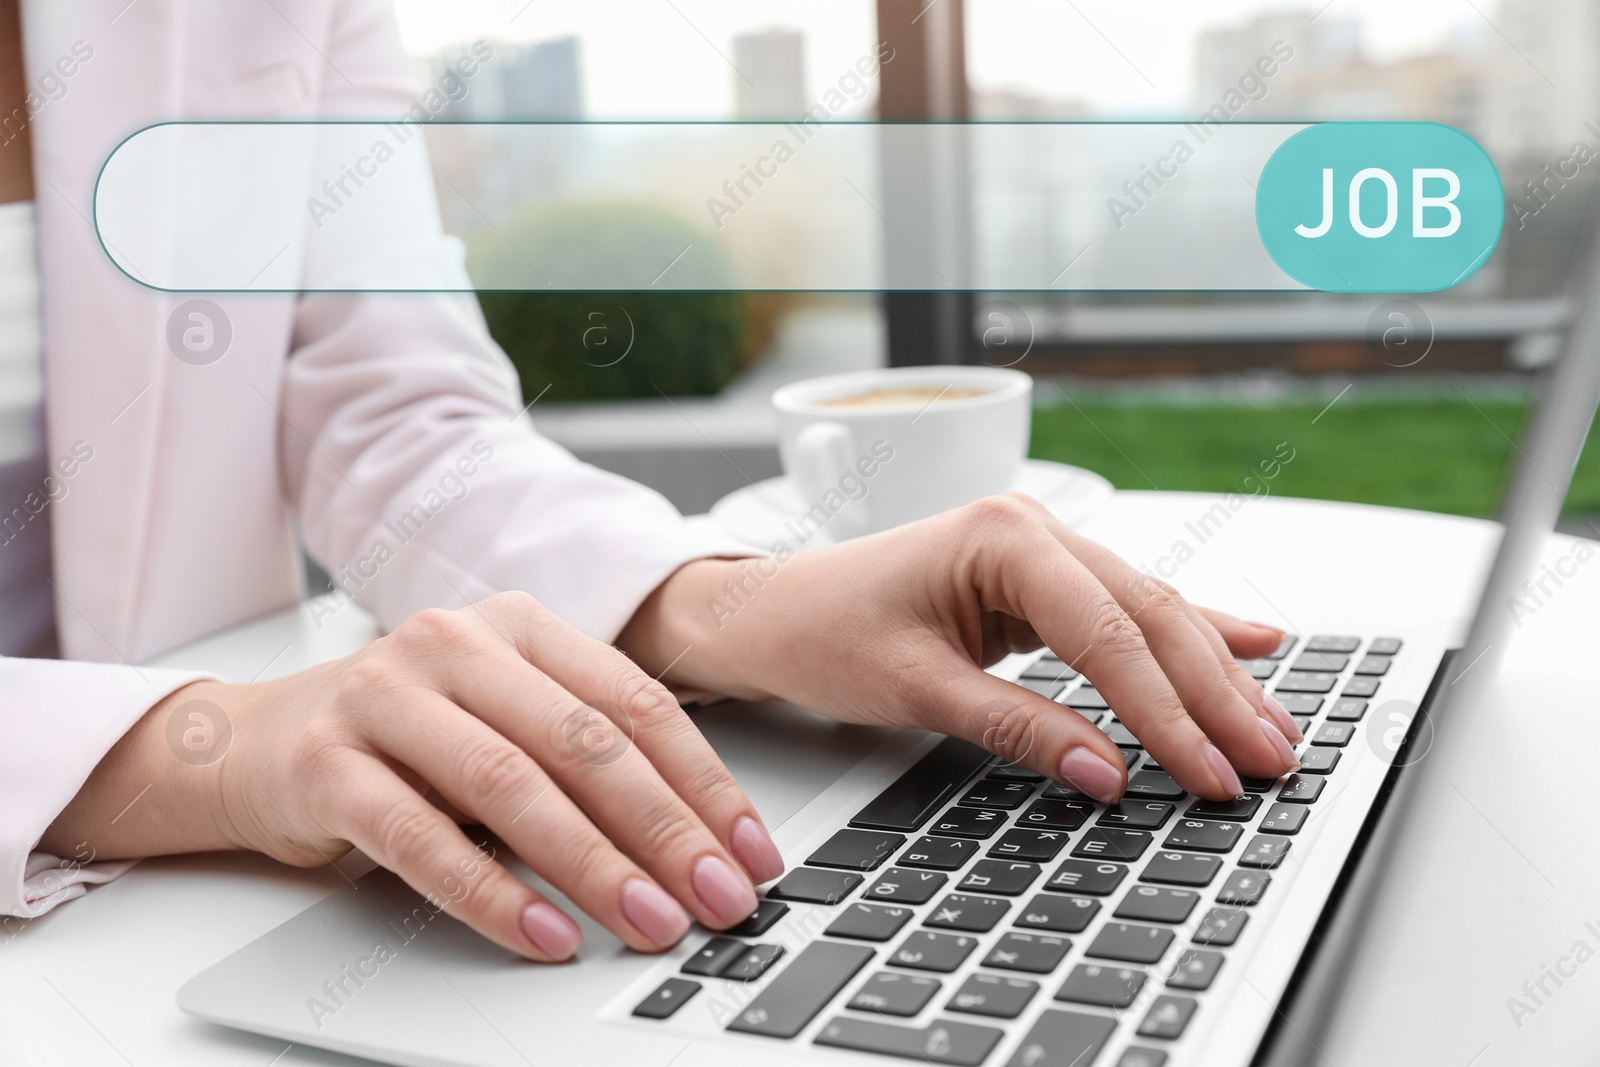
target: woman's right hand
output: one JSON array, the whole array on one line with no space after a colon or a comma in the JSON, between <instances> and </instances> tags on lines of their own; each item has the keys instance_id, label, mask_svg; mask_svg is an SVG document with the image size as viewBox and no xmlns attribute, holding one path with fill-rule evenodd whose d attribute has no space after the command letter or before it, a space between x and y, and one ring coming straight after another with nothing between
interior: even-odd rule
<instances>
[{"instance_id":1,"label":"woman's right hand","mask_svg":"<svg viewBox=\"0 0 1600 1067\"><path fill-rule=\"evenodd\" d=\"M498 944L535 960L570 958L582 939L570 917L473 845L444 807L490 829L538 874L631 947L650 952L676 944L693 918L721 929L743 920L757 905L753 885L781 874L782 860L750 802L669 692L615 649L576 631L524 594L508 593L458 611L427 610L353 656L270 682L244 686L198 681L171 694L122 739L46 835L45 843L89 841L100 860L230 846L253 849L298 866L323 866L355 845L432 901ZM214 763L184 755L172 741L186 721L228 723L232 740ZM110 819L146 781L161 786L119 819Z\"/></svg>"}]
</instances>

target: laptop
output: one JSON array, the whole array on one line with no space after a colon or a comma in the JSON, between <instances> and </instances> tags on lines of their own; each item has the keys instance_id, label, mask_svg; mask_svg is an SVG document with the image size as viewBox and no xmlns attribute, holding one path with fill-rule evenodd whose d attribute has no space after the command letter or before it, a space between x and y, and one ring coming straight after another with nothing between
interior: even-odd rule
<instances>
[{"instance_id":1,"label":"laptop","mask_svg":"<svg viewBox=\"0 0 1600 1067\"><path fill-rule=\"evenodd\" d=\"M578 963L543 967L517 958L433 910L390 872L375 870L209 968L180 989L179 1006L202 1019L304 1045L405 1065L614 1064L885 1064L898 1059L975 1067L1144 1067L1317 1061L1305 1044L1327 992L1340 982L1340 948L1359 927L1358 893L1384 892L1373 860L1407 831L1405 798L1448 788L1449 749L1467 744L1478 707L1467 669L1488 676L1510 620L1504 610L1553 524L1600 395L1600 269L1582 274L1564 353L1548 374L1516 459L1506 505L1506 527L1471 625L1308 619L1269 656L1245 665L1302 724L1301 771L1280 780L1246 780L1243 795L1222 803L1188 797L1144 751L1089 682L1050 653L1011 656L994 669L1098 724L1121 748L1130 773L1127 795L1110 808L953 738L832 723L779 704L709 710L697 719L775 831L788 867L748 920L730 931L693 930L671 953L636 955L574 909L587 938ZM560 899L494 840L486 843L521 876Z\"/></svg>"}]
</instances>

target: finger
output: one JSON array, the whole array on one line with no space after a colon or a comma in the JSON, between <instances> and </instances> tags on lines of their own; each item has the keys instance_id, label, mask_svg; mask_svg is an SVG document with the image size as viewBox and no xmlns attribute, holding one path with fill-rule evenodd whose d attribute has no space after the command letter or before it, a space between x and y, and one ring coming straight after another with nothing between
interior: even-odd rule
<instances>
[{"instance_id":1,"label":"finger","mask_svg":"<svg viewBox=\"0 0 1600 1067\"><path fill-rule=\"evenodd\" d=\"M965 510L968 566L984 606L1026 617L1057 655L1090 678L1163 768L1190 793L1221 800L1237 795L1241 788L1236 772L1190 716L1136 624L1107 589L1038 518L1038 505L1003 497L986 500ZM1220 667L1212 657L1209 666L1221 678ZM1067 778L1069 769L1063 765L1059 773ZM1066 753L1048 753L1064 760Z\"/></svg>"},{"instance_id":2,"label":"finger","mask_svg":"<svg viewBox=\"0 0 1600 1067\"><path fill-rule=\"evenodd\" d=\"M494 604L485 611L520 654L584 703L607 712L616 731L597 721L573 724L573 736L592 762L608 762L613 746L635 744L670 790L687 804L702 823L755 883L774 879L784 871L782 857L747 795L670 692L614 647L584 635L544 609L532 610L522 603Z\"/></svg>"},{"instance_id":3,"label":"finger","mask_svg":"<svg viewBox=\"0 0 1600 1067\"><path fill-rule=\"evenodd\" d=\"M572 919L472 843L449 818L427 802L378 759L350 752L347 765L337 777L340 795L327 821L333 829L424 896L427 917L445 911L496 943L523 956L548 963L571 958L582 942L581 932Z\"/></svg>"},{"instance_id":4,"label":"finger","mask_svg":"<svg viewBox=\"0 0 1600 1067\"><path fill-rule=\"evenodd\" d=\"M638 748L614 732L618 728L602 711L584 703L529 662L498 631L514 608L527 620L544 613L551 627L518 636L532 646L545 636L551 643L532 650L542 659L558 661L560 631L576 632L526 597L490 599L484 611L419 615L436 632L427 638L435 647L455 645L457 653L445 658L444 694L528 754L618 847L651 873L656 882L708 926L725 929L749 916L758 904L752 882L736 865L729 851L689 806L677 796Z\"/></svg>"},{"instance_id":5,"label":"finger","mask_svg":"<svg viewBox=\"0 0 1600 1067\"><path fill-rule=\"evenodd\" d=\"M1265 624L1245 621L1223 612L1197 606L1196 610L1209 621L1222 637L1232 654L1242 659L1255 659L1269 655L1281 644L1286 635L1282 629Z\"/></svg>"},{"instance_id":6,"label":"finger","mask_svg":"<svg viewBox=\"0 0 1600 1067\"><path fill-rule=\"evenodd\" d=\"M522 748L438 694L425 693L399 707L391 707L368 726L368 734L384 753L419 774L453 804L473 814L510 846L530 867L575 904L636 950L653 952L677 943L690 925L683 909L607 837Z\"/></svg>"},{"instance_id":7,"label":"finger","mask_svg":"<svg viewBox=\"0 0 1600 1067\"><path fill-rule=\"evenodd\" d=\"M1071 551L1117 599L1143 633L1160 668L1171 682L1185 709L1237 771L1251 777L1278 778L1298 765L1288 741L1275 725L1261 718L1258 710L1229 679L1226 668L1235 664L1225 648L1215 648L1196 627L1181 596L1164 584L1151 579L1102 546L1060 528ZM1142 737L1139 715L1125 716L1117 711L1134 733Z\"/></svg>"},{"instance_id":8,"label":"finger","mask_svg":"<svg viewBox=\"0 0 1600 1067\"><path fill-rule=\"evenodd\" d=\"M1272 722L1288 741L1296 745L1305 739L1296 722L1279 701L1265 690L1235 659L1227 643L1211 620L1210 615L1206 610L1184 602L1192 622L1217 653L1230 680L1250 704L1258 710L1258 714Z\"/></svg>"}]
</instances>

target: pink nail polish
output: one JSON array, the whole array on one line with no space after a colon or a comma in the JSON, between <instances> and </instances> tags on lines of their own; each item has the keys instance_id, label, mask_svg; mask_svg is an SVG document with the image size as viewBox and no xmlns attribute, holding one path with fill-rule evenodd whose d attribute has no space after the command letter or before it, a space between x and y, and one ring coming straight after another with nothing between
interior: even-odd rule
<instances>
[{"instance_id":1,"label":"pink nail polish","mask_svg":"<svg viewBox=\"0 0 1600 1067\"><path fill-rule=\"evenodd\" d=\"M1103 803L1110 804L1116 802L1123 790L1123 773L1086 747L1076 746L1069 749L1062 757L1058 766L1058 775L1063 782Z\"/></svg>"},{"instance_id":2,"label":"pink nail polish","mask_svg":"<svg viewBox=\"0 0 1600 1067\"><path fill-rule=\"evenodd\" d=\"M1234 768L1218 749L1208 741L1203 748L1203 756L1224 791L1231 796L1237 796L1243 793L1242 784Z\"/></svg>"},{"instance_id":3,"label":"pink nail polish","mask_svg":"<svg viewBox=\"0 0 1600 1067\"><path fill-rule=\"evenodd\" d=\"M1292 747L1282 733L1272 724L1263 719L1258 719L1263 733L1272 745L1289 771L1298 770L1301 765L1295 755Z\"/></svg>"},{"instance_id":4,"label":"pink nail polish","mask_svg":"<svg viewBox=\"0 0 1600 1067\"><path fill-rule=\"evenodd\" d=\"M691 876L691 883L701 902L724 924L733 925L748 917L756 909L757 899L750 881L719 856L705 855L695 862Z\"/></svg>"},{"instance_id":5,"label":"pink nail polish","mask_svg":"<svg viewBox=\"0 0 1600 1067\"><path fill-rule=\"evenodd\" d=\"M731 851L755 882L764 882L780 876L784 868L782 857L771 837L762 825L751 816L742 816L736 822L730 836Z\"/></svg>"},{"instance_id":6,"label":"pink nail polish","mask_svg":"<svg viewBox=\"0 0 1600 1067\"><path fill-rule=\"evenodd\" d=\"M570 958L582 943L582 935L580 929L572 920L553 905L544 901L537 901L524 909L520 921L523 932L535 945L554 960L564 960Z\"/></svg>"},{"instance_id":7,"label":"pink nail polish","mask_svg":"<svg viewBox=\"0 0 1600 1067\"><path fill-rule=\"evenodd\" d=\"M621 910L630 923L647 938L663 948L677 943L688 929L690 921L683 908L661 888L641 878L632 878L624 884L620 894Z\"/></svg>"},{"instance_id":8,"label":"pink nail polish","mask_svg":"<svg viewBox=\"0 0 1600 1067\"><path fill-rule=\"evenodd\" d=\"M1285 737L1295 743L1299 743L1304 740L1303 734L1293 718L1276 698L1270 694L1263 692L1263 707Z\"/></svg>"}]
</instances>

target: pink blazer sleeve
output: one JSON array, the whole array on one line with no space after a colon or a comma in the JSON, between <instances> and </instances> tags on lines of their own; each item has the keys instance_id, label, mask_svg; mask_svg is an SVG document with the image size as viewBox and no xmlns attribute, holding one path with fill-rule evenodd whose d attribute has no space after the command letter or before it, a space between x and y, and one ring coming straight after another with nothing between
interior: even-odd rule
<instances>
[{"instance_id":1,"label":"pink blazer sleeve","mask_svg":"<svg viewBox=\"0 0 1600 1067\"><path fill-rule=\"evenodd\" d=\"M178 687L208 674L95 663L0 658L0 916L30 917L83 894L86 885L111 879L132 866L131 861L101 862L92 841L79 842L65 857L33 850L46 830L118 739L153 705ZM0 942L11 937L14 918L0 920ZM129 796L129 808L118 817L138 818L138 797Z\"/></svg>"}]
</instances>

